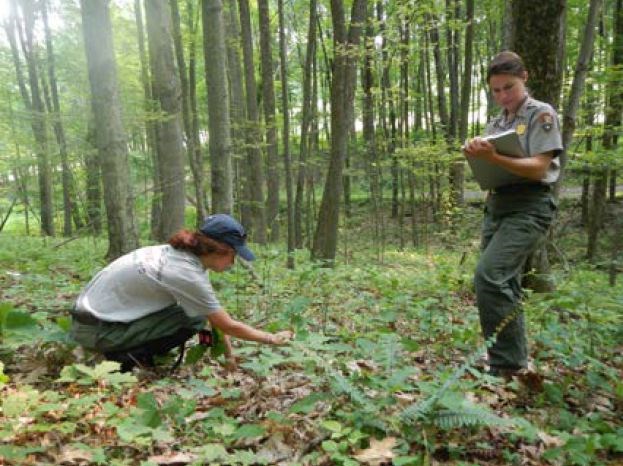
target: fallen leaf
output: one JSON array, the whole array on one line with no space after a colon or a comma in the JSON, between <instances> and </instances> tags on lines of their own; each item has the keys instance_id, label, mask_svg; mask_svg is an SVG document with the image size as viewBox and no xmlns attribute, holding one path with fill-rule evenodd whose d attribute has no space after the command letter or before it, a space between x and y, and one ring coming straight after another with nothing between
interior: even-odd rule
<instances>
[{"instance_id":1,"label":"fallen leaf","mask_svg":"<svg viewBox=\"0 0 623 466\"><path fill-rule=\"evenodd\" d=\"M545 447L549 448L560 447L566 442L558 437L550 435L542 431L538 431L538 437L543 443Z\"/></svg>"},{"instance_id":2,"label":"fallen leaf","mask_svg":"<svg viewBox=\"0 0 623 466\"><path fill-rule=\"evenodd\" d=\"M373 438L370 439L370 446L369 448L356 451L353 457L359 462L373 466L379 466L384 463L391 461L394 456L392 449L396 443L396 438L392 437L388 437L380 441Z\"/></svg>"},{"instance_id":3,"label":"fallen leaf","mask_svg":"<svg viewBox=\"0 0 623 466\"><path fill-rule=\"evenodd\" d=\"M90 463L92 459L92 455L87 451L67 446L62 448L60 454L56 458L58 464L63 465L78 465L88 463Z\"/></svg>"},{"instance_id":4,"label":"fallen leaf","mask_svg":"<svg viewBox=\"0 0 623 466\"><path fill-rule=\"evenodd\" d=\"M175 465L183 465L188 464L198 459L198 456L196 455L185 453L173 453L175 454L156 455L149 457L148 460L157 464L162 465L174 466Z\"/></svg>"}]
</instances>

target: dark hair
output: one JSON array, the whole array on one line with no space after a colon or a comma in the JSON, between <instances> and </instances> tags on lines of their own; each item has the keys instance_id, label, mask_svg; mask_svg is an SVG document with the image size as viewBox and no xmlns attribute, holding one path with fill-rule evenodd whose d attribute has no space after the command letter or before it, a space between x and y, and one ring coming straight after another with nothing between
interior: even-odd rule
<instances>
[{"instance_id":1,"label":"dark hair","mask_svg":"<svg viewBox=\"0 0 623 466\"><path fill-rule=\"evenodd\" d=\"M503 51L495 56L488 66L486 78L487 82L488 83L493 75L498 75L505 74L523 78L525 74L526 70L523 60L519 55L511 51Z\"/></svg>"},{"instance_id":2,"label":"dark hair","mask_svg":"<svg viewBox=\"0 0 623 466\"><path fill-rule=\"evenodd\" d=\"M224 243L213 239L199 232L194 232L183 229L174 234L167 242L175 249L188 251L198 256L209 254L224 255L234 250L232 247Z\"/></svg>"}]
</instances>

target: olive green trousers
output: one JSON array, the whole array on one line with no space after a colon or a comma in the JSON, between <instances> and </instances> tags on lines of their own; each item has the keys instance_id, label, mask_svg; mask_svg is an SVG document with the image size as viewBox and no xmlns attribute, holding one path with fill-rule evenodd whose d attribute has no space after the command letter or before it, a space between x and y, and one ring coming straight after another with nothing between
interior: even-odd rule
<instances>
[{"instance_id":1,"label":"olive green trousers","mask_svg":"<svg viewBox=\"0 0 623 466\"><path fill-rule=\"evenodd\" d=\"M490 194L486 202L482 233L482 251L475 273L474 281L481 325L485 339L489 340L493 335L498 334L488 351L489 365L494 368L510 368L515 369L526 367L528 355L524 317L521 307L522 296L521 277L527 259L536 249L545 235L554 218L556 207L550 192L520 192L522 193ZM500 331L499 326L508 319L511 319Z\"/></svg>"},{"instance_id":2,"label":"olive green trousers","mask_svg":"<svg viewBox=\"0 0 623 466\"><path fill-rule=\"evenodd\" d=\"M88 349L103 353L129 350L141 347L151 342L161 340L174 335L183 330L188 330L191 335L204 328L206 321L205 317L189 317L180 306L174 305L127 323L121 322L111 322L97 321L88 323L76 317L72 318L71 336L73 340Z\"/></svg>"}]
</instances>

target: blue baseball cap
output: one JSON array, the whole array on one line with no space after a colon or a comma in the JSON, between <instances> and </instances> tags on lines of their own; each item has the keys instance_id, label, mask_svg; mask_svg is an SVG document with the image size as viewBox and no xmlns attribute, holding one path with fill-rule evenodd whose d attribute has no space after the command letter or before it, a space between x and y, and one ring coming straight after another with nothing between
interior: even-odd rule
<instances>
[{"instance_id":1,"label":"blue baseball cap","mask_svg":"<svg viewBox=\"0 0 623 466\"><path fill-rule=\"evenodd\" d=\"M251 261L255 260L255 256L252 252L246 245L246 233L242 225L232 217L226 214L214 214L205 218L203 224L199 230L207 236L213 239L227 244L233 248L240 257L247 261Z\"/></svg>"}]
</instances>

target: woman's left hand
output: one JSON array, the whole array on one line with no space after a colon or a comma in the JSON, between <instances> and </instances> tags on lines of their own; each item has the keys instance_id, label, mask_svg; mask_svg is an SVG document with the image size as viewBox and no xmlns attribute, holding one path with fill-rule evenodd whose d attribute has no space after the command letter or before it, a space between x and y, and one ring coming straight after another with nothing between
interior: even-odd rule
<instances>
[{"instance_id":1,"label":"woman's left hand","mask_svg":"<svg viewBox=\"0 0 623 466\"><path fill-rule=\"evenodd\" d=\"M481 159L487 160L493 158L495 151L495 147L488 141L482 138L476 137L466 143L463 150L468 156Z\"/></svg>"}]
</instances>

